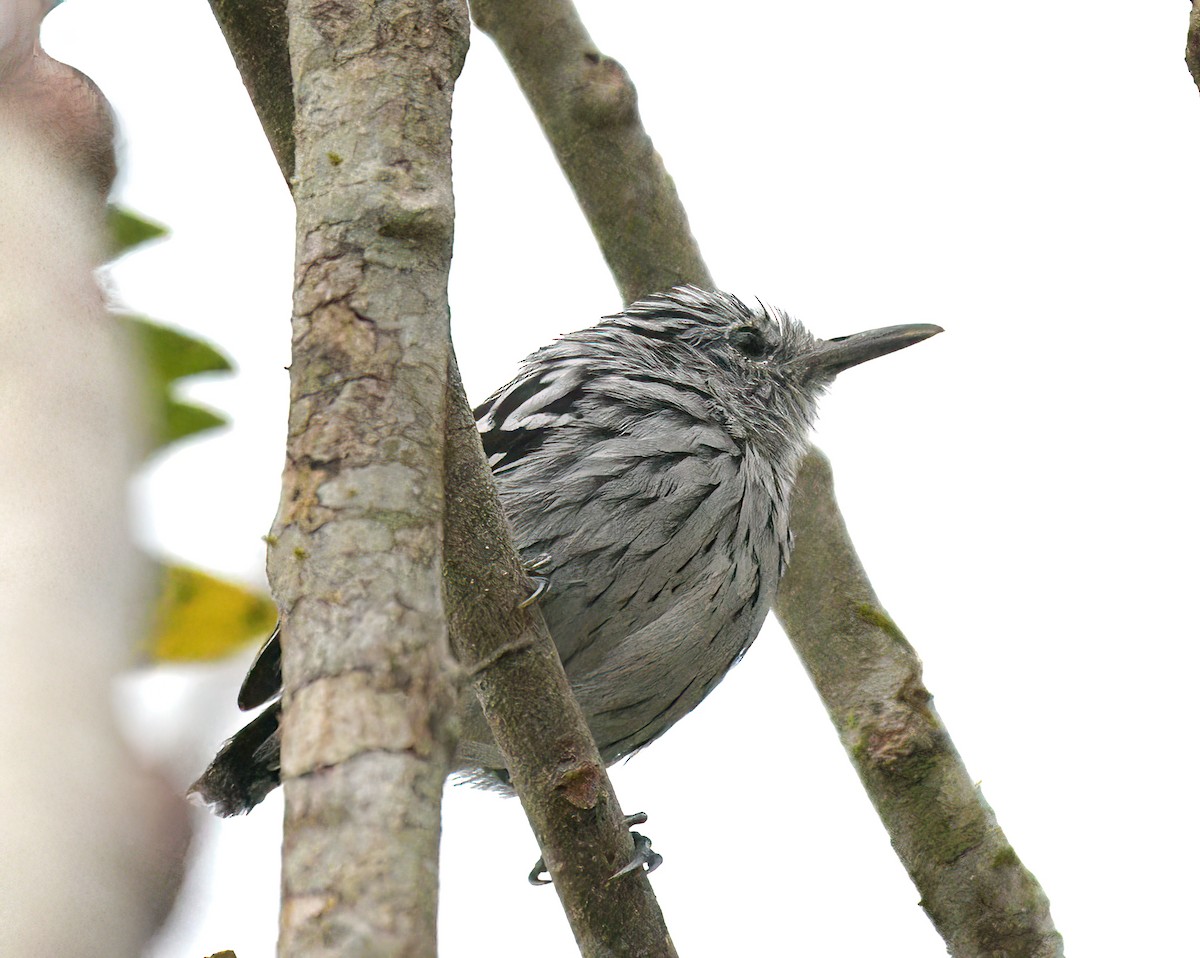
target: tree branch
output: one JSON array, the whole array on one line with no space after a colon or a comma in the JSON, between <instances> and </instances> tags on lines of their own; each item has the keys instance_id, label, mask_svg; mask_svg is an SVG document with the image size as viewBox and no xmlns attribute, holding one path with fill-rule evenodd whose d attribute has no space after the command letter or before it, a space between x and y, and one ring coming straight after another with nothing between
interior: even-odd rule
<instances>
[{"instance_id":1,"label":"tree branch","mask_svg":"<svg viewBox=\"0 0 1200 958\"><path fill-rule=\"evenodd\" d=\"M281 769L286 794L280 951L284 955L436 954L437 869L442 786L453 755L459 672L449 653L442 595L444 379L450 354L447 293L454 215L450 178L450 99L467 47L468 16L461 0L380 0L373 4L294 0L289 4L291 60L295 78L297 256L289 433L283 495L267 559L273 590L287 621L283 651L284 697Z\"/></svg>"},{"instance_id":2,"label":"tree branch","mask_svg":"<svg viewBox=\"0 0 1200 958\"><path fill-rule=\"evenodd\" d=\"M813 449L802 465L792 497L791 525L798 544L779 592L775 611L809 671L845 747L892 840L892 844L922 896L921 903L953 955L970 958L981 955L1061 956L1062 940L1052 924L1048 900L1035 878L1024 868L959 757L923 683L919 657L879 603L854 550L834 498L829 463L824 455Z\"/></svg>"},{"instance_id":3,"label":"tree branch","mask_svg":"<svg viewBox=\"0 0 1200 958\"><path fill-rule=\"evenodd\" d=\"M621 64L597 51L572 3L559 0L473 0L470 9L476 25L496 42L517 79L577 197L625 302L688 282L710 289L712 284L673 184L640 121L635 89Z\"/></svg>"},{"instance_id":4,"label":"tree branch","mask_svg":"<svg viewBox=\"0 0 1200 958\"><path fill-rule=\"evenodd\" d=\"M827 459L815 449L801 469L793 496L792 521L797 543L775 611L818 687L906 868L923 895L923 904L955 955L1001 954L1061 955L1063 944L1052 923L1045 894L1004 839L991 810L971 782L921 683L919 658L880 607L850 543L833 494ZM626 301L678 281L712 286L672 184L638 121L634 88L622 68L594 48L570 0L473 0L471 10L477 25L492 36L521 85L581 203ZM652 244L641 244L641 225L628 217L630 197L672 226ZM871 728L878 741L845 725L853 719ZM623 110L598 111L590 105L598 101L622 105ZM850 639L857 639L854 653L832 654ZM893 750L911 750L903 763ZM980 950L994 941L997 951ZM630 254L645 260L628 263Z\"/></svg>"},{"instance_id":5,"label":"tree branch","mask_svg":"<svg viewBox=\"0 0 1200 958\"><path fill-rule=\"evenodd\" d=\"M919 661L881 610L848 540L833 496L826 460L815 452L798 477L793 522L806 549L796 552L776 610L818 687L905 864L920 890L933 920L957 954L971 954L969 940L986 941L988 924L996 919L1003 939L1030 945L1021 954L1061 954L1061 941L1053 929L1044 895L1003 838L988 807L970 782L929 702L919 676ZM673 186L638 121L635 94L622 68L596 51L572 6L559 0L475 0L471 8L477 24L495 39L531 103L586 213L626 301L681 282L712 286ZM891 715L901 728L900 747L920 753L932 747L938 776L954 782L957 805L929 818L930 778L915 782L886 770L899 767L880 764L894 742L847 735L848 702L856 702L861 714ZM879 669L892 680L878 685L847 656L821 656L822 648L837 648L845 629L861 643L892 655L891 665ZM949 869L938 856L963 820L980 839ZM1010 892L966 898L963 877L973 867L985 877L984 886ZM1200 26L1194 9L1189 40L1189 66L1200 61ZM841 603L840 615L811 612L827 601ZM1014 915L1010 907L1026 898L1030 911ZM656 224L669 224L646 242Z\"/></svg>"},{"instance_id":6,"label":"tree branch","mask_svg":"<svg viewBox=\"0 0 1200 958\"><path fill-rule=\"evenodd\" d=\"M294 112L292 78L287 45L288 34L286 0L258 0L253 4L241 0L208 0L228 45L283 175L290 183L295 167L295 139L293 129Z\"/></svg>"},{"instance_id":7,"label":"tree branch","mask_svg":"<svg viewBox=\"0 0 1200 958\"><path fill-rule=\"evenodd\" d=\"M614 792L585 719L573 695L543 617L536 607L519 608L529 584L516 558L511 536L455 366L450 372L447 399L450 408L447 442L446 584L452 636L458 660L476 676L475 686L485 715L525 809L583 956L675 956L675 950L649 883L640 869L613 882L608 879L633 858L633 845Z\"/></svg>"}]
</instances>

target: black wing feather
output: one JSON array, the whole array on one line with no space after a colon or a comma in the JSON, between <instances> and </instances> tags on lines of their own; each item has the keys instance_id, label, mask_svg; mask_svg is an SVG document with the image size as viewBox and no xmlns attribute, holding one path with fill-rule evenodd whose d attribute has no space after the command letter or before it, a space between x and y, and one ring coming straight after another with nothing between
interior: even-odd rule
<instances>
[{"instance_id":1,"label":"black wing feather","mask_svg":"<svg viewBox=\"0 0 1200 958\"><path fill-rule=\"evenodd\" d=\"M257 708L280 694L282 687L280 629L278 621L273 631L258 653L245 678L240 689L237 702L240 709L246 711Z\"/></svg>"}]
</instances>

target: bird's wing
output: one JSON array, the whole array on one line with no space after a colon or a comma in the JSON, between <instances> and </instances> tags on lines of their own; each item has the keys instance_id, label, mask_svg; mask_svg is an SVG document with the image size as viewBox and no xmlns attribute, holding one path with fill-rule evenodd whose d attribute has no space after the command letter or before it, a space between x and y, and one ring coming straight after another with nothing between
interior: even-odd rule
<instances>
[{"instance_id":1,"label":"bird's wing","mask_svg":"<svg viewBox=\"0 0 1200 958\"><path fill-rule=\"evenodd\" d=\"M279 694L282 686L281 662L280 625L278 621L273 631L260 650L243 681L237 700L239 708L244 711L253 709L264 704Z\"/></svg>"}]
</instances>

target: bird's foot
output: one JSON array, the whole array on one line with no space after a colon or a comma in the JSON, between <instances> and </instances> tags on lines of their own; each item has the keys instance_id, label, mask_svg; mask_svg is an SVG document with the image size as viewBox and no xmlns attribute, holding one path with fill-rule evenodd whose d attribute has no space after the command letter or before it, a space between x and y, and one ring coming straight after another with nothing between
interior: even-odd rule
<instances>
[{"instance_id":1,"label":"bird's foot","mask_svg":"<svg viewBox=\"0 0 1200 958\"><path fill-rule=\"evenodd\" d=\"M662 856L652 850L650 838L635 831L630 831L634 842L634 855L629 863L609 877L608 881L612 881L622 876L644 868L647 874L653 871L663 862ZM540 877L548 873L543 859L540 857L528 877L530 884L537 885L551 884L552 879ZM625 816L624 824L628 827L645 823L648 816L643 812Z\"/></svg>"},{"instance_id":2,"label":"bird's foot","mask_svg":"<svg viewBox=\"0 0 1200 958\"><path fill-rule=\"evenodd\" d=\"M552 879L548 877L542 878L542 874L548 874L543 857L539 857L533 868L528 876L528 880L531 885L538 886L546 885L552 883Z\"/></svg>"},{"instance_id":3,"label":"bird's foot","mask_svg":"<svg viewBox=\"0 0 1200 958\"><path fill-rule=\"evenodd\" d=\"M536 574L550 566L552 559L548 553L541 553L528 562L523 564L524 570L529 579L534 583L535 588L528 597L518 604L518 609L524 609L531 606L550 589L550 578Z\"/></svg>"},{"instance_id":4,"label":"bird's foot","mask_svg":"<svg viewBox=\"0 0 1200 958\"><path fill-rule=\"evenodd\" d=\"M610 882L628 873L643 869L648 874L657 869L662 863L663 857L652 849L652 843L650 838L636 831L631 831L635 852L631 861L612 875L608 880ZM626 825L639 824L645 821L647 817L644 812L639 814L626 817Z\"/></svg>"}]
</instances>

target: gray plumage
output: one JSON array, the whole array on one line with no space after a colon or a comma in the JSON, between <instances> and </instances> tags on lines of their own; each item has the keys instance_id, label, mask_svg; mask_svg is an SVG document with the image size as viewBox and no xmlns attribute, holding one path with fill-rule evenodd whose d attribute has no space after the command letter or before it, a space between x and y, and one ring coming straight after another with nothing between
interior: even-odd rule
<instances>
[{"instance_id":1,"label":"gray plumage","mask_svg":"<svg viewBox=\"0 0 1200 958\"><path fill-rule=\"evenodd\" d=\"M821 341L780 311L718 292L682 287L640 301L593 327L564 336L525 359L516 378L476 409L477 424L519 552L528 563L545 556L537 572L551 583L540 603L568 676L607 764L647 745L695 707L739 660L758 633L774 598L791 549L788 521L789 495L820 394L840 370L938 333L935 326L894 327L835 340ZM248 810L278 779L276 720L260 718L228 743L193 789L223 815ZM459 751L460 770L475 777L506 776L475 701L467 707ZM260 704L278 691L278 645L269 643L243 687L242 707Z\"/></svg>"}]
</instances>

